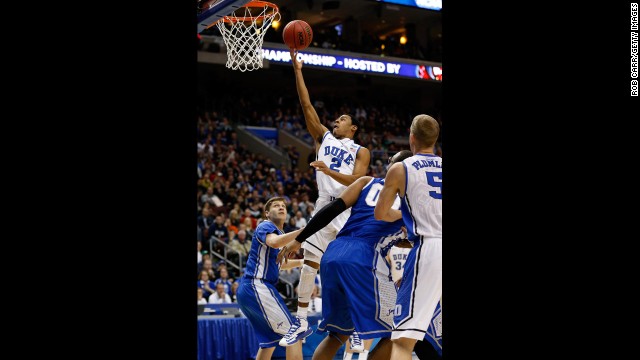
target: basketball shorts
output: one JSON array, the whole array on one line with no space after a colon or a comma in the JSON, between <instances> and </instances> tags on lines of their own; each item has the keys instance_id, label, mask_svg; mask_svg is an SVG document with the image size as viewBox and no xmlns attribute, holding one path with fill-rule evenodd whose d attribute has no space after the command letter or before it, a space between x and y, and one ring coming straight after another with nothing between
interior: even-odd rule
<instances>
[{"instance_id":1,"label":"basketball shorts","mask_svg":"<svg viewBox=\"0 0 640 360\"><path fill-rule=\"evenodd\" d=\"M426 238L422 237L415 241L414 245L407 258L401 283L398 290L394 321L394 329L391 338L395 339L404 337L419 340L424 339L438 303L442 295L442 238Z\"/></svg>"},{"instance_id":2,"label":"basketball shorts","mask_svg":"<svg viewBox=\"0 0 640 360\"><path fill-rule=\"evenodd\" d=\"M396 299L396 290L394 284L391 280L388 266L380 254L370 242L353 238L341 237L329 244L327 250L322 259L320 270L323 287L323 308L322 312L323 318L318 328L318 332L330 331L349 336L355 329L363 340L390 336L393 324L393 315Z\"/></svg>"},{"instance_id":3,"label":"basketball shorts","mask_svg":"<svg viewBox=\"0 0 640 360\"><path fill-rule=\"evenodd\" d=\"M288 310L281 296L273 285L257 279L247 278L243 278L237 290L237 300L242 312L249 320L255 332L260 348L267 348L277 346L279 341L287 332L294 320L291 314Z\"/></svg>"}]
</instances>

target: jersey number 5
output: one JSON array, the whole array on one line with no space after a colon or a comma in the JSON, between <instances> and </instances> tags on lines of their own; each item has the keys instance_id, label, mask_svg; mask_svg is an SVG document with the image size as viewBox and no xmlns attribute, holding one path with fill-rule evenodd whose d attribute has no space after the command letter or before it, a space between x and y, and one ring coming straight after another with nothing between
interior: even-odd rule
<instances>
[{"instance_id":1,"label":"jersey number 5","mask_svg":"<svg viewBox=\"0 0 640 360\"><path fill-rule=\"evenodd\" d=\"M441 194L442 186L442 172L426 172L426 176L427 178L428 184L437 189L434 191L429 191L429 195L433 198L438 199L442 199L442 192Z\"/></svg>"}]
</instances>

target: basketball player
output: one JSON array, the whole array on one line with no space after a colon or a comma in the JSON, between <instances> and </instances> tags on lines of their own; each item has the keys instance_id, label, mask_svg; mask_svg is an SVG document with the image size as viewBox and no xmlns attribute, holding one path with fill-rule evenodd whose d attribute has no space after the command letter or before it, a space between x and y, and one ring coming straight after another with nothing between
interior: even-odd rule
<instances>
[{"instance_id":1,"label":"basketball player","mask_svg":"<svg viewBox=\"0 0 640 360\"><path fill-rule=\"evenodd\" d=\"M390 337L393 324L393 314L396 302L396 290L391 279L389 267L385 260L386 254L393 245L406 236L401 228L403 224L401 218L399 196L394 206L396 210L396 222L376 221L373 215L375 205L385 180L364 176L353 183L335 200L318 211L298 236L282 248L276 261L286 260L288 255L296 252L302 242L327 224L346 209L351 207L351 215L335 240L329 244L321 261L320 273L323 284L323 318L318 328L318 332L329 331L329 336L325 337L316 349L312 360L330 360L354 331L363 339L382 338L371 354L371 359L389 359L391 347ZM392 162L398 162L413 155L411 151L405 150L392 156ZM359 355L359 359L364 360L368 355L366 351Z\"/></svg>"},{"instance_id":2,"label":"basketball player","mask_svg":"<svg viewBox=\"0 0 640 360\"><path fill-rule=\"evenodd\" d=\"M312 216L320 209L339 196L344 189L359 178L365 175L370 162L370 154L369 150L355 143L353 138L358 128L358 123L349 115L343 114L335 120L332 132L321 124L319 117L311 102L302 73L302 62L297 60L295 51L291 49L290 54L296 80L296 86L308 130L311 135L315 140L316 158L310 165L315 168L319 194L315 206L315 210ZM282 346L289 346L304 338L308 328L307 313L310 298L321 259L329 242L334 239L349 217L350 210L346 210L335 218L331 223L308 240L304 245L304 263L302 267L298 290L298 304L296 321L278 344Z\"/></svg>"},{"instance_id":3,"label":"basketball player","mask_svg":"<svg viewBox=\"0 0 640 360\"><path fill-rule=\"evenodd\" d=\"M259 224L254 232L251 246L244 275L237 290L237 301L243 313L251 323L259 343L259 349L255 360L265 360L270 359L277 344L294 320L292 316L275 286L279 278L279 268L276 259L279 249L302 231L298 230L284 234L283 227L287 214L285 200L280 197L275 197L268 200L263 208L267 219ZM286 349L286 359L291 360L302 360L302 344L298 343ZM293 265L285 264L280 269L286 269L303 265L301 260L293 260ZM309 334L313 331L309 329Z\"/></svg>"},{"instance_id":4,"label":"basketball player","mask_svg":"<svg viewBox=\"0 0 640 360\"><path fill-rule=\"evenodd\" d=\"M404 240L404 241L395 245L391 248L387 254L386 259L391 269L391 274L392 280L398 289L401 280L405 263L408 255L411 249L411 245L408 241ZM402 246L401 243L406 243L404 242L408 243Z\"/></svg>"},{"instance_id":5,"label":"basketball player","mask_svg":"<svg viewBox=\"0 0 640 360\"><path fill-rule=\"evenodd\" d=\"M442 158L434 154L434 146L439 134L439 125L433 117L422 114L414 118L411 125L409 141L413 156L391 166L387 174L375 208L375 219L395 222L396 214L392 206L398 194L402 199L402 216L408 232L408 240L414 244L406 260L402 281L398 290L394 328L391 338L393 342L391 359L410 360L416 341L424 338L437 305L442 295Z\"/></svg>"}]
</instances>

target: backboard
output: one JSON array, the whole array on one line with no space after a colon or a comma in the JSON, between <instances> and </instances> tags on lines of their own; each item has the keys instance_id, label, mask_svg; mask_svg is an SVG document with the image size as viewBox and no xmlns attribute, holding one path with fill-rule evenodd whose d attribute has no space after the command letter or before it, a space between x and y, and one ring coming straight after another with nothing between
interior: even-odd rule
<instances>
[{"instance_id":1,"label":"backboard","mask_svg":"<svg viewBox=\"0 0 640 360\"><path fill-rule=\"evenodd\" d=\"M250 0L211 0L207 1L202 1L202 10L200 14L198 14L198 19L197 32L198 34L209 27L224 16L231 14L232 12L250 2Z\"/></svg>"}]
</instances>

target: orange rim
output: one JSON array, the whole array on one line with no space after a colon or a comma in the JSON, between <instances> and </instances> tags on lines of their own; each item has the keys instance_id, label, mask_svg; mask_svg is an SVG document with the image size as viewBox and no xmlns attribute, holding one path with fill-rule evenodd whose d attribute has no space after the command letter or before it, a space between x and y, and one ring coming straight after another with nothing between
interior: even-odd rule
<instances>
[{"instance_id":1,"label":"orange rim","mask_svg":"<svg viewBox=\"0 0 640 360\"><path fill-rule=\"evenodd\" d=\"M227 23L244 22L253 21L261 19L273 17L279 10L276 4L264 1L251 1L242 7L262 7L266 6L271 7L274 11L269 14L252 17L234 17L224 16L222 19L218 20Z\"/></svg>"}]
</instances>

